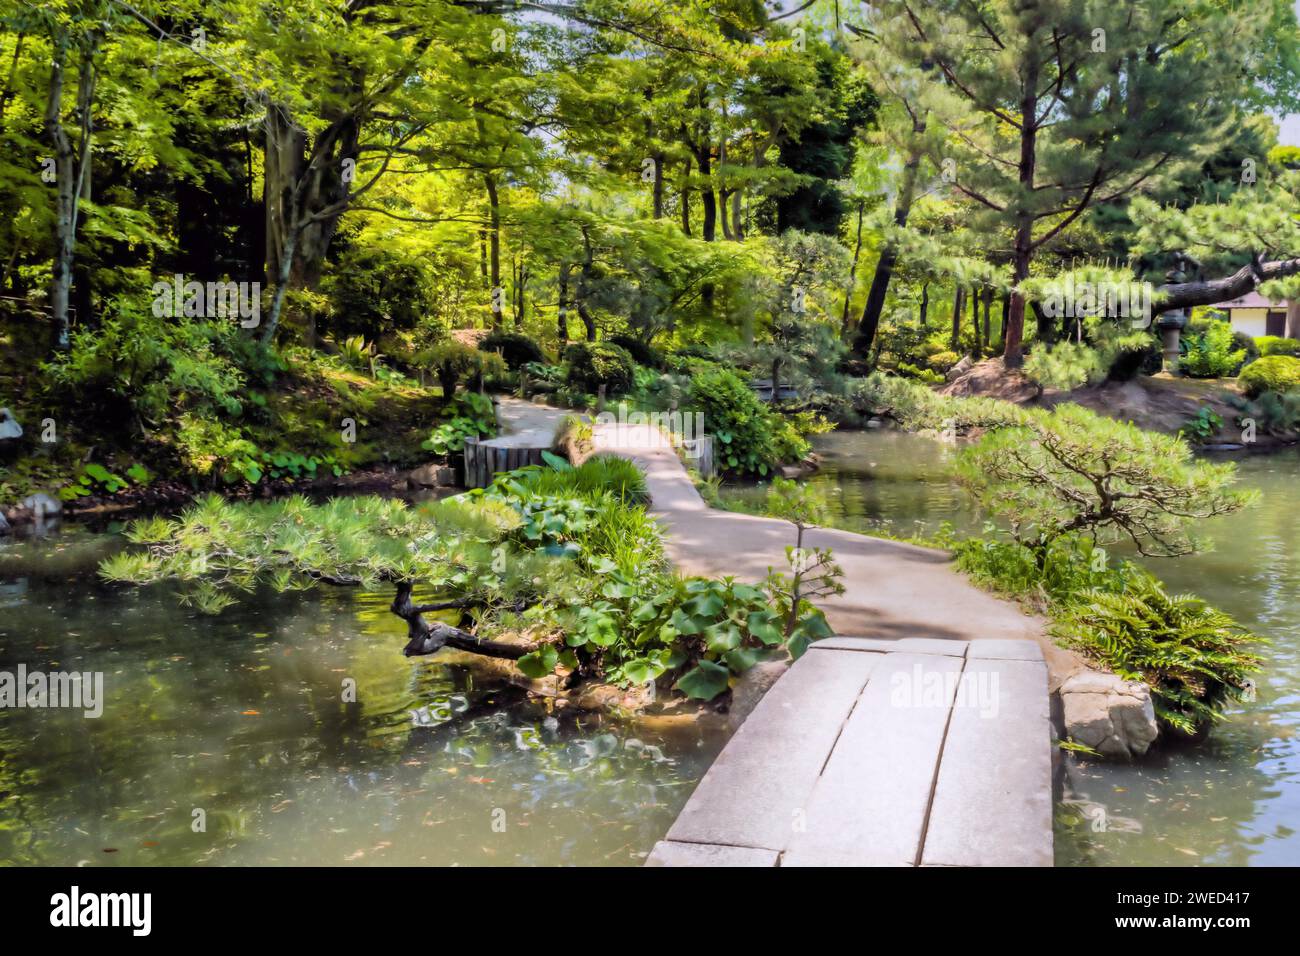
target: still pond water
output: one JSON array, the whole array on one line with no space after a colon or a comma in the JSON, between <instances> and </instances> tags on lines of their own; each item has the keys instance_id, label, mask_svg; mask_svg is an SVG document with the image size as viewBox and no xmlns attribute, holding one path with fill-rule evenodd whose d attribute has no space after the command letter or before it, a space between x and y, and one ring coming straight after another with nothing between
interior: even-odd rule
<instances>
[{"instance_id":1,"label":"still pond water","mask_svg":"<svg viewBox=\"0 0 1300 956\"><path fill-rule=\"evenodd\" d=\"M297 596L255 595L211 620L178 609L170 589L114 590L97 584L92 569L121 539L74 528L40 541L0 542L0 669L103 671L106 703L99 720L64 710L0 710L0 864L554 864L637 865L671 822L724 741L697 731L652 733L608 718L557 719L541 705L524 702L460 664L401 657L403 624L386 611L390 596L325 589ZM1057 819L1057 862L1062 865L1300 864L1300 745L1300 510L1292 507L1300 453L1242 460L1243 483L1263 490L1260 507L1210 528L1218 547L1212 554L1151 563L1173 589L1196 591L1271 639L1257 702L1238 709L1198 747L1160 751L1133 768L1069 758ZM951 449L935 441L887 432L839 433L819 439L826 467L814 480L827 485L840 525L905 534L934 532L944 520L976 533L982 524L948 477ZM343 702L343 679L356 680L356 703ZM752 499L760 489L734 489L727 493ZM201 811L207 830L196 833L195 812Z\"/></svg>"},{"instance_id":2,"label":"still pond water","mask_svg":"<svg viewBox=\"0 0 1300 956\"><path fill-rule=\"evenodd\" d=\"M1199 530L1214 540L1213 552L1177 559L1151 559L1145 563L1175 592L1193 592L1230 613L1246 626L1270 640L1255 702L1240 706L1199 745L1153 752L1138 766L1116 766L1068 756L1062 798L1057 808L1056 853L1058 865L1300 865L1300 642L1300 507L1295 506L1300 479L1300 450L1239 458L1240 485L1261 490L1260 505L1245 513L1207 523ZM823 470L811 480L825 486L839 526L857 530L886 530L896 535L932 534L947 520L961 532L980 533L983 523L950 477L952 446L899 432L839 432L821 438L818 450L825 458ZM762 489L737 489L729 493L752 504L762 497Z\"/></svg>"},{"instance_id":3,"label":"still pond water","mask_svg":"<svg viewBox=\"0 0 1300 956\"><path fill-rule=\"evenodd\" d=\"M121 591L96 584L92 569L120 538L68 528L44 541L0 544L0 670L103 671L106 701L98 720L70 710L0 710L0 863L65 865L292 864L508 865L539 864L638 865L667 828L723 742L695 731L669 738L601 717L558 718L497 685L476 683L468 666L401 656L405 625L387 611L391 594L357 594L329 588L294 596L256 595L209 619L179 609L168 587ZM355 680L356 702L344 702L344 679Z\"/></svg>"}]
</instances>

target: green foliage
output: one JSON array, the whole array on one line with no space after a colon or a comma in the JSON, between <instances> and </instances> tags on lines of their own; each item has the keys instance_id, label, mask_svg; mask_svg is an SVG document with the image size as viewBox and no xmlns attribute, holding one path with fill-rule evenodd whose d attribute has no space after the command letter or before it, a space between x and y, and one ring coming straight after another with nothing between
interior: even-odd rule
<instances>
[{"instance_id":1,"label":"green foliage","mask_svg":"<svg viewBox=\"0 0 1300 956\"><path fill-rule=\"evenodd\" d=\"M84 327L74 331L71 348L42 367L55 394L67 401L96 408L101 416L111 421L136 421L155 425L187 409L206 416L238 417L242 413L245 376L232 358L229 340L240 334L236 323L225 325L159 318L123 299L106 311L98 328Z\"/></svg>"},{"instance_id":2,"label":"green foliage","mask_svg":"<svg viewBox=\"0 0 1300 956\"><path fill-rule=\"evenodd\" d=\"M338 355L341 361L351 369L368 373L371 369L372 365L378 358L376 346L372 343L367 342L360 334L345 339L337 345Z\"/></svg>"},{"instance_id":3,"label":"green foliage","mask_svg":"<svg viewBox=\"0 0 1300 956\"><path fill-rule=\"evenodd\" d=\"M603 384L608 396L629 391L633 387L635 364L631 355L624 347L607 342L580 342L568 346L563 356L568 367L567 380L570 385L595 394Z\"/></svg>"},{"instance_id":4,"label":"green foliage","mask_svg":"<svg viewBox=\"0 0 1300 956\"><path fill-rule=\"evenodd\" d=\"M1227 322L1211 322L1201 334L1183 337L1187 352L1179 359L1179 369L1188 376L1202 378L1222 377L1234 375L1246 359L1246 349L1236 348L1232 329Z\"/></svg>"},{"instance_id":5,"label":"green foliage","mask_svg":"<svg viewBox=\"0 0 1300 956\"><path fill-rule=\"evenodd\" d=\"M1256 397L1266 392L1285 393L1300 386L1300 358L1283 355L1273 355L1258 359L1245 367L1238 378L1249 397Z\"/></svg>"},{"instance_id":6,"label":"green foliage","mask_svg":"<svg viewBox=\"0 0 1300 956\"><path fill-rule=\"evenodd\" d=\"M1121 593L1137 569L1131 562L1110 563L1105 550L1087 538L1076 534L1059 536L1039 553L1014 540L996 536L967 538L952 545L956 566L985 588L1029 603L1037 609L1043 610L1069 603L1078 592L1099 588Z\"/></svg>"},{"instance_id":7,"label":"green foliage","mask_svg":"<svg viewBox=\"0 0 1300 956\"><path fill-rule=\"evenodd\" d=\"M1165 726L1190 734L1223 717L1223 709L1246 693L1250 676L1260 670L1260 660L1251 649L1263 642L1224 613L1189 595L1169 595L1154 576L1136 571L1131 573L1124 592L1094 589L1077 594L1052 631L1065 644L1126 679L1141 681L1151 686L1157 716Z\"/></svg>"},{"instance_id":8,"label":"green foliage","mask_svg":"<svg viewBox=\"0 0 1300 956\"><path fill-rule=\"evenodd\" d=\"M348 245L331 265L322 287L330 306L329 327L339 340L358 335L372 342L388 332L414 330L438 305L433 274L424 258L382 246L363 242Z\"/></svg>"},{"instance_id":9,"label":"green foliage","mask_svg":"<svg viewBox=\"0 0 1300 956\"><path fill-rule=\"evenodd\" d=\"M897 376L876 372L865 378L856 380L849 391L855 409L860 413L890 416L910 430L933 429L962 433L973 428L995 429L1019 423L1026 413L1017 406L992 398L946 396L915 382Z\"/></svg>"},{"instance_id":10,"label":"green foliage","mask_svg":"<svg viewBox=\"0 0 1300 956\"><path fill-rule=\"evenodd\" d=\"M608 343L621 347L627 351L638 365L654 369L663 369L665 365L665 357L659 350L636 337L628 334L615 334L605 339Z\"/></svg>"},{"instance_id":11,"label":"green foliage","mask_svg":"<svg viewBox=\"0 0 1300 956\"><path fill-rule=\"evenodd\" d=\"M1104 379L1109 369L1100 351L1086 344L1067 341L1063 341L1052 345L1039 345L1027 357L1023 366L1025 374L1042 387L1068 391Z\"/></svg>"},{"instance_id":12,"label":"green foliage","mask_svg":"<svg viewBox=\"0 0 1300 956\"><path fill-rule=\"evenodd\" d=\"M466 439L493 436L496 432L496 417L494 404L491 397L472 392L454 393L450 402L445 405L440 414L444 420L434 428L421 447L442 457L464 449Z\"/></svg>"},{"instance_id":13,"label":"green foliage","mask_svg":"<svg viewBox=\"0 0 1300 956\"><path fill-rule=\"evenodd\" d=\"M800 460L807 455L810 446L792 424L762 403L750 387L734 372L718 367L703 371L692 379L690 387L691 407L703 413L706 430L715 437L715 461L722 470L736 474L766 475L778 463Z\"/></svg>"},{"instance_id":14,"label":"green foliage","mask_svg":"<svg viewBox=\"0 0 1300 956\"><path fill-rule=\"evenodd\" d=\"M926 384L941 384L945 381L945 377L942 373L906 362L899 362L896 367L897 374L916 380Z\"/></svg>"},{"instance_id":15,"label":"green foliage","mask_svg":"<svg viewBox=\"0 0 1300 956\"><path fill-rule=\"evenodd\" d=\"M515 332L495 331L480 342L479 347L482 351L499 353L510 370L517 370L530 363L539 364L545 362L546 357L540 345L529 336Z\"/></svg>"},{"instance_id":16,"label":"green foliage","mask_svg":"<svg viewBox=\"0 0 1300 956\"><path fill-rule=\"evenodd\" d=\"M1292 391L1287 393L1267 392L1260 394L1253 404L1251 411L1263 431L1276 435L1288 435L1300 429L1300 391Z\"/></svg>"},{"instance_id":17,"label":"green foliage","mask_svg":"<svg viewBox=\"0 0 1300 956\"><path fill-rule=\"evenodd\" d=\"M93 462L85 465L76 480L60 488L58 494L63 501L70 501L96 494L112 495L127 488L132 484L147 484L153 478L148 469L139 463L133 463L125 472L125 478L108 470L105 466Z\"/></svg>"},{"instance_id":18,"label":"green foliage","mask_svg":"<svg viewBox=\"0 0 1300 956\"><path fill-rule=\"evenodd\" d=\"M1259 355L1264 356L1280 355L1296 357L1300 357L1300 340L1278 336L1262 336L1254 339Z\"/></svg>"},{"instance_id":19,"label":"green foliage","mask_svg":"<svg viewBox=\"0 0 1300 956\"><path fill-rule=\"evenodd\" d=\"M1192 441L1203 442L1212 437L1224 425L1222 417L1208 407L1202 406L1195 415L1180 427L1178 434Z\"/></svg>"},{"instance_id":20,"label":"green foliage","mask_svg":"<svg viewBox=\"0 0 1300 956\"><path fill-rule=\"evenodd\" d=\"M607 493L628 504L642 505L648 503L649 495L644 473L630 460L611 454L602 454L591 457L580 466L556 467L529 466L496 476L492 485L493 493L515 500L524 500L530 497L585 497Z\"/></svg>"},{"instance_id":21,"label":"green foliage","mask_svg":"<svg viewBox=\"0 0 1300 956\"><path fill-rule=\"evenodd\" d=\"M1143 554L1186 554L1198 549L1190 527L1202 519L1235 512L1255 500L1251 494L1229 490L1235 475L1234 465L1194 460L1190 447L1180 438L1153 433L1097 415L1071 403L1046 411L1024 413L1020 424L991 432L959 455L958 478L987 512L1007 519L1017 540L1030 546L1041 558L1048 544L1065 533L1084 532L1109 539L1130 538Z\"/></svg>"},{"instance_id":22,"label":"green foliage","mask_svg":"<svg viewBox=\"0 0 1300 956\"><path fill-rule=\"evenodd\" d=\"M506 367L500 355L482 351L454 340L447 340L417 354L416 361L433 372L442 387L445 400L450 400L454 395L458 384L468 381L481 382L491 375L504 374Z\"/></svg>"}]
</instances>

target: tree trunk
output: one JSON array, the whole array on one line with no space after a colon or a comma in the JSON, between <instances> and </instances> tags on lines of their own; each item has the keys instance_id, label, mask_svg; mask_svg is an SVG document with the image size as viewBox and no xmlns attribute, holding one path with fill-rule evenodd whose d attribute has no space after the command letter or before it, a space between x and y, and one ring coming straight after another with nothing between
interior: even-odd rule
<instances>
[{"instance_id":1,"label":"tree trunk","mask_svg":"<svg viewBox=\"0 0 1300 956\"><path fill-rule=\"evenodd\" d=\"M841 318L841 339L847 339L850 332L850 308L856 284L856 274L862 246L862 228L865 202L860 200L858 204L856 234L854 250Z\"/></svg>"},{"instance_id":2,"label":"tree trunk","mask_svg":"<svg viewBox=\"0 0 1300 956\"><path fill-rule=\"evenodd\" d=\"M690 189L689 185L691 170L691 161L688 157L685 164L680 192L681 219L683 231L688 238L692 236L690 217Z\"/></svg>"},{"instance_id":3,"label":"tree trunk","mask_svg":"<svg viewBox=\"0 0 1300 956\"><path fill-rule=\"evenodd\" d=\"M596 339L596 328L594 318L587 305L587 298L594 257L588 227L584 225L582 231L584 254L584 258L580 273L576 295L576 308L585 327L585 340L593 343Z\"/></svg>"},{"instance_id":4,"label":"tree trunk","mask_svg":"<svg viewBox=\"0 0 1300 956\"><path fill-rule=\"evenodd\" d=\"M928 282L924 282L922 289L922 294L919 311L919 328L923 330L926 326L928 317L929 296L928 291Z\"/></svg>"},{"instance_id":5,"label":"tree trunk","mask_svg":"<svg viewBox=\"0 0 1300 956\"><path fill-rule=\"evenodd\" d=\"M654 163L653 200L653 217L657 220L664 217L664 203L665 199L664 188L665 181L664 172L665 154L657 151L652 157Z\"/></svg>"},{"instance_id":6,"label":"tree trunk","mask_svg":"<svg viewBox=\"0 0 1300 956\"><path fill-rule=\"evenodd\" d=\"M981 337L980 316L979 312L980 304L980 291L978 286L972 285L970 292L970 302L973 339L971 354L977 360L982 357L980 346Z\"/></svg>"},{"instance_id":7,"label":"tree trunk","mask_svg":"<svg viewBox=\"0 0 1300 956\"><path fill-rule=\"evenodd\" d=\"M1029 276L1033 247L1034 212L1026 203L1033 194L1036 164L1036 132L1035 119L1037 115L1039 62L1032 54L1026 61L1022 101L1020 105L1021 127L1020 143L1021 147L1018 173L1021 195L1018 200L1017 221L1013 254L1013 278L1016 289L1012 294L1010 306L1004 333L1005 343L1003 356L1006 367L1017 368L1023 363L1023 332L1026 303L1025 294L1018 288Z\"/></svg>"},{"instance_id":8,"label":"tree trunk","mask_svg":"<svg viewBox=\"0 0 1300 956\"><path fill-rule=\"evenodd\" d=\"M965 299L965 288L959 284L955 291L952 313L951 350L957 352L960 346L960 328Z\"/></svg>"},{"instance_id":9,"label":"tree trunk","mask_svg":"<svg viewBox=\"0 0 1300 956\"><path fill-rule=\"evenodd\" d=\"M1300 339L1300 300L1296 300L1288 303L1286 314L1284 330L1284 336L1293 339Z\"/></svg>"},{"instance_id":10,"label":"tree trunk","mask_svg":"<svg viewBox=\"0 0 1300 956\"><path fill-rule=\"evenodd\" d=\"M96 77L95 60L98 49L98 36L92 37L82 55L79 67L76 111L80 127L80 142L75 149L63 123L62 108L68 52L72 44L66 32L58 32L53 38L52 60L45 115L45 132L55 153L56 197L55 249L52 265L51 308L56 330L56 346L60 349L68 349L70 325L69 307L75 260L76 237L80 200L86 190L93 130L93 108Z\"/></svg>"},{"instance_id":11,"label":"tree trunk","mask_svg":"<svg viewBox=\"0 0 1300 956\"><path fill-rule=\"evenodd\" d=\"M499 201L495 176L488 172L483 176L489 202L489 225L488 229L489 251L489 262L490 302L492 314L492 328L499 331L503 323L500 266L500 234Z\"/></svg>"},{"instance_id":12,"label":"tree trunk","mask_svg":"<svg viewBox=\"0 0 1300 956\"><path fill-rule=\"evenodd\" d=\"M568 306L568 286L571 269L571 265L566 261L561 264L558 277L558 297L557 330L558 341L562 351L568 340L567 312Z\"/></svg>"},{"instance_id":13,"label":"tree trunk","mask_svg":"<svg viewBox=\"0 0 1300 956\"><path fill-rule=\"evenodd\" d=\"M991 305L994 294L994 292L991 286L985 286L983 292L984 316L982 345L978 357L982 358L984 353L989 350L991 338Z\"/></svg>"}]
</instances>

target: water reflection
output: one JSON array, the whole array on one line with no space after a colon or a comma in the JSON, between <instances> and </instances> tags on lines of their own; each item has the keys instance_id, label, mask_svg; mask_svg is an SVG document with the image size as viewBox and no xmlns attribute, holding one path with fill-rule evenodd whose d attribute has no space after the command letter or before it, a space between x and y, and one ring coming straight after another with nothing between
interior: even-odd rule
<instances>
[{"instance_id":1,"label":"water reflection","mask_svg":"<svg viewBox=\"0 0 1300 956\"><path fill-rule=\"evenodd\" d=\"M0 668L104 671L105 716L87 721L77 711L0 710L0 862L29 864L149 865L164 864L637 864L664 832L722 742L695 734L662 739L600 716L563 717L496 684L482 682L468 666L400 656L403 625L386 611L391 596L326 589L303 595L253 595L216 618L199 618L178 607L170 589L116 590L94 580L94 563L119 544L110 536L68 530L60 536L8 546L0 555Z\"/></svg>"}]
</instances>

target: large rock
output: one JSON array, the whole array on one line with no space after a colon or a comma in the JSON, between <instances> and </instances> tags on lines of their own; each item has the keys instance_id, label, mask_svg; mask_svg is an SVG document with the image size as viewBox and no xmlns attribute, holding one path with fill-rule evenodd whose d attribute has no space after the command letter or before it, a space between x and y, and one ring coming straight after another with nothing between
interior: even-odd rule
<instances>
[{"instance_id":1,"label":"large rock","mask_svg":"<svg viewBox=\"0 0 1300 956\"><path fill-rule=\"evenodd\" d=\"M23 435L23 430L21 426L13 417L9 408L0 408L0 441L16 440Z\"/></svg>"},{"instance_id":2,"label":"large rock","mask_svg":"<svg viewBox=\"0 0 1300 956\"><path fill-rule=\"evenodd\" d=\"M945 373L946 380L950 382L960 377L970 370L974 363L973 358L968 354L963 357Z\"/></svg>"},{"instance_id":3,"label":"large rock","mask_svg":"<svg viewBox=\"0 0 1300 956\"><path fill-rule=\"evenodd\" d=\"M456 482L455 469L449 466L430 463L414 468L407 476L407 484L409 488L430 488L454 486Z\"/></svg>"},{"instance_id":4,"label":"large rock","mask_svg":"<svg viewBox=\"0 0 1300 956\"><path fill-rule=\"evenodd\" d=\"M1086 670L1065 680L1060 689L1065 731L1074 741L1092 748L1107 757L1129 759L1143 755L1157 736L1158 728L1149 689L1144 683L1126 681L1116 675Z\"/></svg>"},{"instance_id":5,"label":"large rock","mask_svg":"<svg viewBox=\"0 0 1300 956\"><path fill-rule=\"evenodd\" d=\"M62 503L49 495L42 492L38 492L23 499L20 504L32 513L38 519L48 515L56 515L61 513L63 509Z\"/></svg>"}]
</instances>

